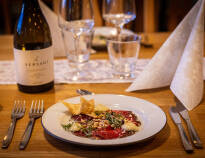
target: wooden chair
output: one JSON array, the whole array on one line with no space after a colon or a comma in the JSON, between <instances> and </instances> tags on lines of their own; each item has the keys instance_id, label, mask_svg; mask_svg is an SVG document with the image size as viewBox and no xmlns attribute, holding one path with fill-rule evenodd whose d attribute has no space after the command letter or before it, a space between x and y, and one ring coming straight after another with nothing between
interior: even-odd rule
<instances>
[{"instance_id":1,"label":"wooden chair","mask_svg":"<svg viewBox=\"0 0 205 158\"><path fill-rule=\"evenodd\" d=\"M4 32L7 34L11 34L11 17L9 11L8 7L9 9L9 1L7 0L0 0L0 6L2 7L0 7L2 11L4 20L4 24L3 22L4 26Z\"/></svg>"},{"instance_id":2,"label":"wooden chair","mask_svg":"<svg viewBox=\"0 0 205 158\"><path fill-rule=\"evenodd\" d=\"M143 32L147 33L149 32L153 32L157 31L157 17L155 9L155 0L143 0L143 16L144 14L143 19Z\"/></svg>"}]
</instances>

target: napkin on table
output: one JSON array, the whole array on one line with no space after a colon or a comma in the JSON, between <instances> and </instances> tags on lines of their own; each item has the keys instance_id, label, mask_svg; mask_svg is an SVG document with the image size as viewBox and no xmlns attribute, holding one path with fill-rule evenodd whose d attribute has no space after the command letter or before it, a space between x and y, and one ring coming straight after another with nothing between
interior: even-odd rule
<instances>
[{"instance_id":1,"label":"napkin on table","mask_svg":"<svg viewBox=\"0 0 205 158\"><path fill-rule=\"evenodd\" d=\"M143 72L139 74L139 75L126 91L130 92L131 91L146 89L157 88L166 86L171 85L171 89L175 95L183 104L189 111L199 104L202 98L203 94L203 80L202 75L203 71L202 66L204 38L204 0L199 0L173 32L170 36L161 47L149 63L145 68Z\"/></svg>"},{"instance_id":2,"label":"napkin on table","mask_svg":"<svg viewBox=\"0 0 205 158\"><path fill-rule=\"evenodd\" d=\"M204 0L201 2L201 6L197 17L188 41L184 50L184 52L173 79L170 87L172 91L175 95L182 103L184 105L185 105L188 110L192 110L196 105L198 105L203 97L203 88L204 90L203 83L203 61L204 39Z\"/></svg>"},{"instance_id":3,"label":"napkin on table","mask_svg":"<svg viewBox=\"0 0 205 158\"><path fill-rule=\"evenodd\" d=\"M61 57L66 56L66 48L70 47L69 48L74 50L74 38L72 33L68 31L62 31L60 27L59 28L58 19L58 15L54 12L45 4L40 0L39 0L39 4L44 15L48 23L51 33L53 46L54 52L54 56L57 57ZM80 48L87 49L87 45L85 41L85 39L80 39L79 46ZM90 51L92 52L96 52L95 51L91 49Z\"/></svg>"},{"instance_id":4,"label":"napkin on table","mask_svg":"<svg viewBox=\"0 0 205 158\"><path fill-rule=\"evenodd\" d=\"M58 24L58 16L49 8L40 0L39 0L39 4L44 15L46 19L50 29L52 38L54 56L56 57L59 56L65 56L64 44L62 36L61 30Z\"/></svg>"}]
</instances>

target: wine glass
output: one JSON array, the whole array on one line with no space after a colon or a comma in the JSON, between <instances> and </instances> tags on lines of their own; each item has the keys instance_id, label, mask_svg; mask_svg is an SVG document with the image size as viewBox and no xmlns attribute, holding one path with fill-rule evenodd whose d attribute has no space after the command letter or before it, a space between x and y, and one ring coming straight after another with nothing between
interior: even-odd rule
<instances>
[{"instance_id":1,"label":"wine glass","mask_svg":"<svg viewBox=\"0 0 205 158\"><path fill-rule=\"evenodd\" d=\"M136 18L135 7L135 0L103 0L103 17L105 20L106 21L112 23L117 29L117 34L119 35L121 32L123 28L123 26Z\"/></svg>"},{"instance_id":2,"label":"wine glass","mask_svg":"<svg viewBox=\"0 0 205 158\"><path fill-rule=\"evenodd\" d=\"M62 32L62 37L63 37L66 54L69 62L70 69L69 74L66 75L67 79L72 80L85 80L89 75L85 69L86 65L86 64L89 60L90 51L92 34L92 29L94 25L92 1L90 0L61 0L60 5L60 7L58 17L58 22Z\"/></svg>"}]
</instances>

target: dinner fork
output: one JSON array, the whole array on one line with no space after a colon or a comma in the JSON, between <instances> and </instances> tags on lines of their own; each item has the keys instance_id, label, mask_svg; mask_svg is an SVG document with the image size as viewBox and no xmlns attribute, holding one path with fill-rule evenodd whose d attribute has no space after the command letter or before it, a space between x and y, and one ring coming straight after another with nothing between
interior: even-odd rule
<instances>
[{"instance_id":1,"label":"dinner fork","mask_svg":"<svg viewBox=\"0 0 205 158\"><path fill-rule=\"evenodd\" d=\"M25 112L25 104L26 104L25 100L23 101L17 100L19 101L15 100L14 102L14 106L12 110L11 117L11 122L7 133L3 139L2 146L2 148L7 148L11 142L14 132L16 123L16 121L24 116Z\"/></svg>"},{"instance_id":2,"label":"dinner fork","mask_svg":"<svg viewBox=\"0 0 205 158\"><path fill-rule=\"evenodd\" d=\"M42 100L32 100L31 106L30 108L29 117L30 119L25 131L22 137L19 147L19 149L24 149L27 145L31 136L32 130L36 119L42 116L44 111L44 101ZM38 103L38 108L37 106Z\"/></svg>"}]
</instances>

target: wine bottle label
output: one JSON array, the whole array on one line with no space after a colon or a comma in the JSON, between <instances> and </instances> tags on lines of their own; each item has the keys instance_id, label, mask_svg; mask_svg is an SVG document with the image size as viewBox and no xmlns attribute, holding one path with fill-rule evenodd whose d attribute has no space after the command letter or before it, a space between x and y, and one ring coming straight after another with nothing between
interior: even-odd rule
<instances>
[{"instance_id":1,"label":"wine bottle label","mask_svg":"<svg viewBox=\"0 0 205 158\"><path fill-rule=\"evenodd\" d=\"M16 71L16 75L17 83L22 84L20 85L32 86L45 84L50 82L54 80L53 63L53 58L52 45L51 47L43 49L35 50L24 50L26 51L15 49L14 47L14 54Z\"/></svg>"}]
</instances>

